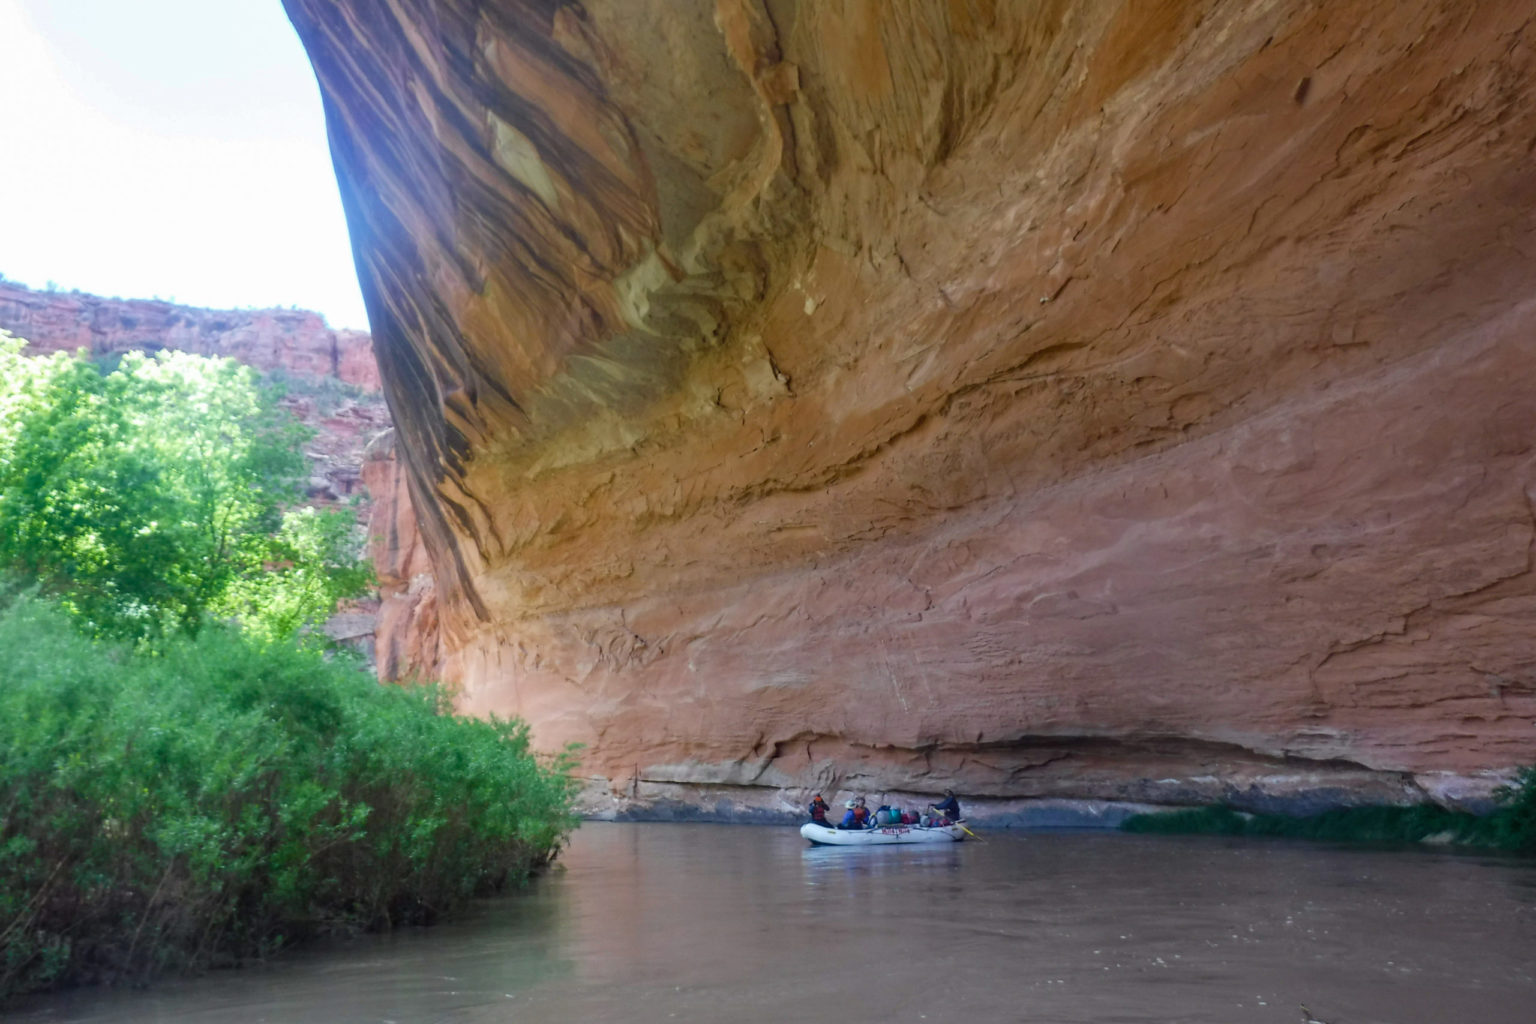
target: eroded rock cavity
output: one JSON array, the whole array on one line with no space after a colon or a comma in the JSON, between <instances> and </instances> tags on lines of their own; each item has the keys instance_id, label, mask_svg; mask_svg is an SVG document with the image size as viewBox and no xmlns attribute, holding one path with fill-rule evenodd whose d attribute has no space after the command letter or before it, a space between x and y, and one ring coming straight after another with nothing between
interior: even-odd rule
<instances>
[{"instance_id":1,"label":"eroded rock cavity","mask_svg":"<svg viewBox=\"0 0 1536 1024\"><path fill-rule=\"evenodd\" d=\"M1331 3L534 0L285 0L320 78L404 474L432 572L410 570L393 665L446 673L469 711L523 714L543 748L585 742L584 765L618 800L701 799L763 804L773 787L927 791L947 783L978 796L1336 801L1475 797L1495 773L1536 760L1536 581L1531 572L1536 456L1536 115L1532 24L1524 5L1388 0Z\"/></svg>"}]
</instances>

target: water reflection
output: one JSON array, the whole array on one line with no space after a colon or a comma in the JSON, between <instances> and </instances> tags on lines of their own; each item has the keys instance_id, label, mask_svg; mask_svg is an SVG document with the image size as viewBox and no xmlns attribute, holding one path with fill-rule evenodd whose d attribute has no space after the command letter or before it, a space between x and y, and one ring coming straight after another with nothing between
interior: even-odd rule
<instances>
[{"instance_id":1,"label":"water reflection","mask_svg":"<svg viewBox=\"0 0 1536 1024\"><path fill-rule=\"evenodd\" d=\"M961 844L932 845L914 844L907 846L893 845L862 848L807 846L801 856L804 882L809 887L843 883L854 876L897 877L932 875L960 870L963 862Z\"/></svg>"},{"instance_id":2,"label":"water reflection","mask_svg":"<svg viewBox=\"0 0 1536 1024\"><path fill-rule=\"evenodd\" d=\"M265 965L213 973L201 980L164 982L145 992L89 990L34 1000L6 1020L175 1024L248 1024L252 1022L336 1024L346 1021L395 1021L448 1020L469 1009L516 998L517 993L572 973L573 961L559 954L559 903L536 891L529 900L488 900L454 923L430 929L406 929L389 935L325 942Z\"/></svg>"},{"instance_id":3,"label":"water reflection","mask_svg":"<svg viewBox=\"0 0 1536 1024\"><path fill-rule=\"evenodd\" d=\"M146 993L88 993L34 1002L12 1019L22 1022L349 1024L353 1022L648 1021L932 1021L1296 1022L1301 1002L1329 1021L1528 1023L1535 994L1530 953L1536 946L1536 869L1525 862L1427 851L1337 849L1311 844L1068 833L992 834L985 842L933 847L812 848L791 829L698 825L587 825L559 867L523 896L489 904L458 924L332 945L255 970L228 972Z\"/></svg>"}]
</instances>

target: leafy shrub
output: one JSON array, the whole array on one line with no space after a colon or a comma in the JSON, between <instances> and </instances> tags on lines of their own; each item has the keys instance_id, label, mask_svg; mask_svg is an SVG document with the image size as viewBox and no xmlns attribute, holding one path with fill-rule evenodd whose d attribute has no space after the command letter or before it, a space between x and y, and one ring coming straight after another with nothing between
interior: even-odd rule
<instances>
[{"instance_id":1,"label":"leafy shrub","mask_svg":"<svg viewBox=\"0 0 1536 1024\"><path fill-rule=\"evenodd\" d=\"M56 609L34 598L13 598L0 617L0 789L0 997L65 982L138 981L160 971L189 969L261 955L308 934L427 921L473 897L518 884L553 856L573 825L568 758L541 761L530 752L526 727L514 721L457 719L437 687L382 687L354 665L294 646L261 641L217 625L165 644L155 653L85 639Z\"/></svg>"},{"instance_id":2,"label":"leafy shrub","mask_svg":"<svg viewBox=\"0 0 1536 1024\"><path fill-rule=\"evenodd\" d=\"M1220 805L1133 815L1124 820L1120 826L1123 831L1148 834L1184 834L1245 835L1249 816Z\"/></svg>"},{"instance_id":3,"label":"leafy shrub","mask_svg":"<svg viewBox=\"0 0 1536 1024\"><path fill-rule=\"evenodd\" d=\"M1496 847L1536 854L1536 765L1521 770L1517 775L1513 785L1501 787L1494 793L1501 805L1489 822L1490 831Z\"/></svg>"}]
</instances>

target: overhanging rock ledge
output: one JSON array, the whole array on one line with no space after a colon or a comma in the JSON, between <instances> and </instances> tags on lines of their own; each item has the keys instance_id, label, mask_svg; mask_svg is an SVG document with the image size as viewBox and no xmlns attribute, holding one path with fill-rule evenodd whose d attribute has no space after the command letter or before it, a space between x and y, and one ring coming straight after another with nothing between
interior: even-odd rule
<instances>
[{"instance_id":1,"label":"overhanging rock ledge","mask_svg":"<svg viewBox=\"0 0 1536 1024\"><path fill-rule=\"evenodd\" d=\"M1295 806L1366 799L1476 801L1510 767L1536 761L1536 583L1531 572L1536 455L1536 204L1533 27L1521 5L1389 0L1310 4L971 2L284 0L317 69L404 476L428 562L393 645L459 685L464 709L526 716L541 747L583 742L585 768L620 806L681 787L726 789L757 805L775 788L930 792L946 783L976 796L1184 802L1223 796Z\"/></svg>"}]
</instances>

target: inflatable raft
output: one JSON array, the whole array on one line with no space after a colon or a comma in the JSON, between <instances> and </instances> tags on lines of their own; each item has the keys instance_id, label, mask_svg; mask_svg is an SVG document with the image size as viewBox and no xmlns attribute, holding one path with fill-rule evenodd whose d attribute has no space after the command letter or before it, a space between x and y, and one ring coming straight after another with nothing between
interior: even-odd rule
<instances>
[{"instance_id":1,"label":"inflatable raft","mask_svg":"<svg viewBox=\"0 0 1536 1024\"><path fill-rule=\"evenodd\" d=\"M801 836L816 845L857 846L920 843L947 843L963 841L966 834L962 826L955 824L944 826L898 825L878 826L861 830L845 830L827 827L809 821L800 828Z\"/></svg>"}]
</instances>

